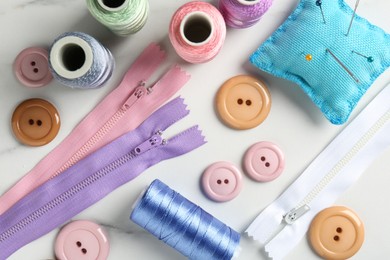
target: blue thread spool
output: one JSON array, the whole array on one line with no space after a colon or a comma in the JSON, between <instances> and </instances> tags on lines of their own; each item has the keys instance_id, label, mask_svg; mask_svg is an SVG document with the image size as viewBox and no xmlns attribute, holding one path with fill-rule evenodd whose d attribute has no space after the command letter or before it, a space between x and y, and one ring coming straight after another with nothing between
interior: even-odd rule
<instances>
[{"instance_id":1,"label":"blue thread spool","mask_svg":"<svg viewBox=\"0 0 390 260\"><path fill-rule=\"evenodd\" d=\"M208 260L213 259L231 259L234 255L238 248L240 237L238 233L215 218L208 213L179 194L157 179L151 183L151 184L136 204L131 214L130 219L154 235L160 240L174 248L190 259Z\"/></svg>"},{"instance_id":2,"label":"blue thread spool","mask_svg":"<svg viewBox=\"0 0 390 260\"><path fill-rule=\"evenodd\" d=\"M55 40L50 49L49 60L49 66L54 78L65 85L74 88L98 88L102 86L108 81L111 76L115 66L114 59L110 51L103 46L94 38L84 33L78 32L69 32L61 35Z\"/></svg>"}]
</instances>

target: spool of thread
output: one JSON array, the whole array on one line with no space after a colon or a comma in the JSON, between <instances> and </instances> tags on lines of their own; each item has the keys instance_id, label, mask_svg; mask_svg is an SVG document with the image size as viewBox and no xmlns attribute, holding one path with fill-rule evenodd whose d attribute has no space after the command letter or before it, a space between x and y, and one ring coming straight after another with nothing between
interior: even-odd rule
<instances>
[{"instance_id":1,"label":"spool of thread","mask_svg":"<svg viewBox=\"0 0 390 260\"><path fill-rule=\"evenodd\" d=\"M148 17L149 7L149 2L146 0L87 0L87 5L90 12L93 17L116 34L120 36L127 36L135 33L142 29L146 22Z\"/></svg>"},{"instance_id":2,"label":"spool of thread","mask_svg":"<svg viewBox=\"0 0 390 260\"><path fill-rule=\"evenodd\" d=\"M230 259L238 252L240 235L220 221L170 188L159 180L154 180L136 203L130 217L132 221L139 225L167 244L174 248L190 259L209 260L216 259Z\"/></svg>"},{"instance_id":3,"label":"spool of thread","mask_svg":"<svg viewBox=\"0 0 390 260\"><path fill-rule=\"evenodd\" d=\"M98 88L102 86L108 81L111 76L115 66L114 59L110 51L107 49L94 38L84 33L78 32L69 32L61 35L55 40L50 49L49 58L49 66L54 78L63 84L70 87L87 89L92 88Z\"/></svg>"},{"instance_id":4,"label":"spool of thread","mask_svg":"<svg viewBox=\"0 0 390 260\"><path fill-rule=\"evenodd\" d=\"M272 0L220 0L218 7L224 18L227 26L234 28L246 28L252 26L260 20L264 13L266 13L272 4Z\"/></svg>"},{"instance_id":5,"label":"spool of thread","mask_svg":"<svg viewBox=\"0 0 390 260\"><path fill-rule=\"evenodd\" d=\"M170 24L169 37L172 44L178 55L190 63L201 63L206 62L214 58L219 52L223 45L226 34L226 26L223 18L219 11L215 7L208 3L198 1L194 1L185 4L178 9L173 16Z\"/></svg>"}]
</instances>

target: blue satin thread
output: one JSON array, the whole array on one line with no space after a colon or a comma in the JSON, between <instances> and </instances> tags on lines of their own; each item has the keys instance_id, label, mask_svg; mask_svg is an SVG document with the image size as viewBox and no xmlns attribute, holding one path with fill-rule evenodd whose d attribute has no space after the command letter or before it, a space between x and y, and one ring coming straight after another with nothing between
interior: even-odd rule
<instances>
[{"instance_id":1,"label":"blue satin thread","mask_svg":"<svg viewBox=\"0 0 390 260\"><path fill-rule=\"evenodd\" d=\"M91 36L87 34L79 32L68 32L63 34L56 38L52 45L51 50L55 43L61 39L69 36L73 36L82 39L88 43L92 50L93 60L91 68L83 75L80 77L73 79L66 78L58 74L53 67L50 61L50 56L49 59L49 66L54 78L63 84L72 88L92 89L102 87L110 78L112 74L115 67L115 62L111 52L95 39Z\"/></svg>"},{"instance_id":2,"label":"blue satin thread","mask_svg":"<svg viewBox=\"0 0 390 260\"><path fill-rule=\"evenodd\" d=\"M215 259L231 259L238 248L240 237L238 233L211 215L179 194L157 179L151 183L131 214L130 219L154 235L160 240L174 248L190 259L208 260Z\"/></svg>"}]
</instances>

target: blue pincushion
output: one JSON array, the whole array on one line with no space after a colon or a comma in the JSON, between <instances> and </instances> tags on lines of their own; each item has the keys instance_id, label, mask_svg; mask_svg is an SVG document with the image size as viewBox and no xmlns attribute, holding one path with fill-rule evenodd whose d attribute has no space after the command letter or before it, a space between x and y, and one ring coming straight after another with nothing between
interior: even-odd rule
<instances>
[{"instance_id":1,"label":"blue pincushion","mask_svg":"<svg viewBox=\"0 0 390 260\"><path fill-rule=\"evenodd\" d=\"M352 111L362 96L372 84L375 79L390 66L390 35L385 33L382 29L371 24L366 20L356 15L348 36L346 36L352 16L353 10L341 0L330 0L322 1L322 9L324 13L326 23L324 23L321 13L320 7L316 4L316 0L302 0L296 9L289 17L257 50L250 58L251 62L260 69L279 77L290 80L298 84L333 124L342 124L347 121ZM353 78L332 56L332 52L354 76Z\"/></svg>"}]
</instances>

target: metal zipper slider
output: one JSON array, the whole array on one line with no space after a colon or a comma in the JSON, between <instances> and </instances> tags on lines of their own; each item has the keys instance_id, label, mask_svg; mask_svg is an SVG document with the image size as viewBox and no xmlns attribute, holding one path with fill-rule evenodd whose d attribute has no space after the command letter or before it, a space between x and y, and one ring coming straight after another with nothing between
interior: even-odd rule
<instances>
[{"instance_id":1,"label":"metal zipper slider","mask_svg":"<svg viewBox=\"0 0 390 260\"><path fill-rule=\"evenodd\" d=\"M143 81L142 80L139 84L139 85L125 102L122 107L123 110L127 110L128 109L132 106L146 94L148 94L151 92L148 87L147 89L145 86L146 83Z\"/></svg>"},{"instance_id":2,"label":"metal zipper slider","mask_svg":"<svg viewBox=\"0 0 390 260\"><path fill-rule=\"evenodd\" d=\"M296 208L295 208L289 212L285 215L284 216L284 220L287 224L291 225L292 224L298 219L310 210L310 207L306 204L300 207Z\"/></svg>"},{"instance_id":3,"label":"metal zipper slider","mask_svg":"<svg viewBox=\"0 0 390 260\"><path fill-rule=\"evenodd\" d=\"M157 146L161 145L166 144L166 140L162 138L162 131L159 131L150 138L135 148L134 151L136 155L139 155Z\"/></svg>"}]
</instances>

